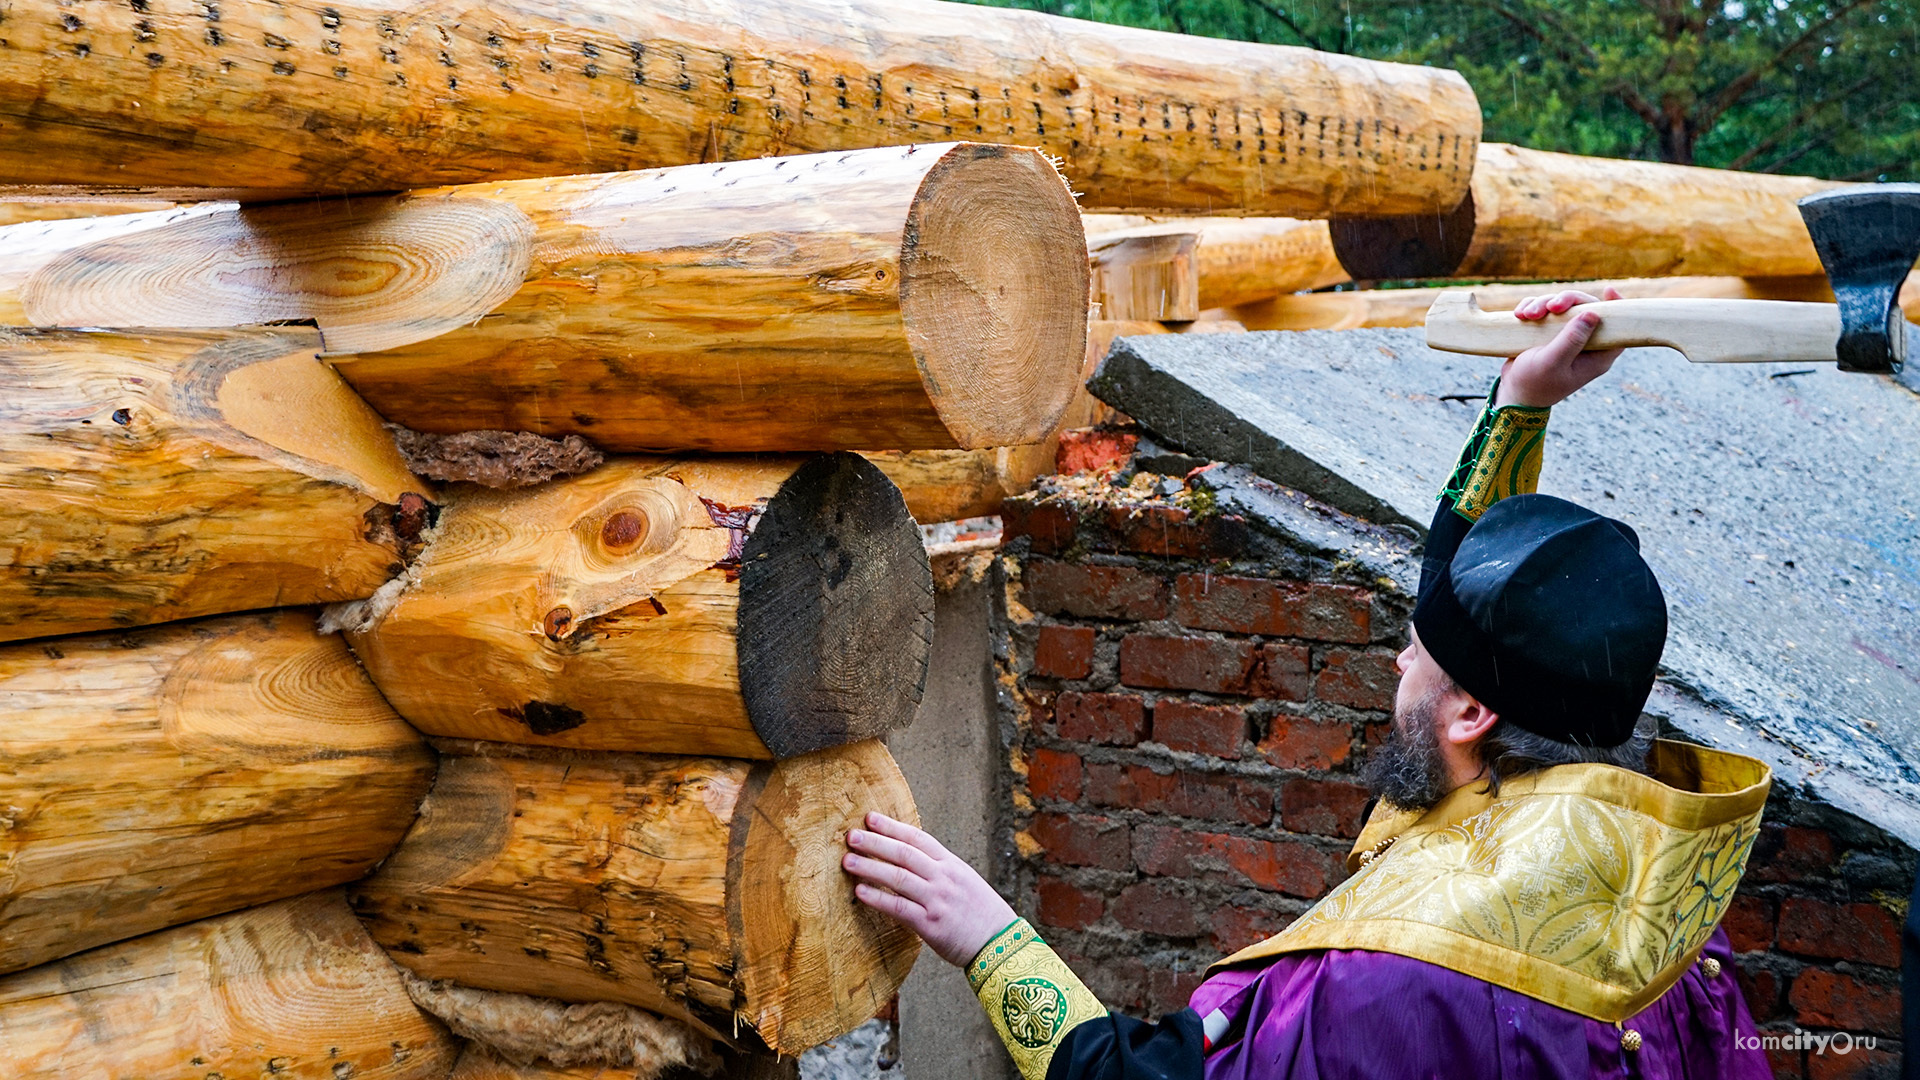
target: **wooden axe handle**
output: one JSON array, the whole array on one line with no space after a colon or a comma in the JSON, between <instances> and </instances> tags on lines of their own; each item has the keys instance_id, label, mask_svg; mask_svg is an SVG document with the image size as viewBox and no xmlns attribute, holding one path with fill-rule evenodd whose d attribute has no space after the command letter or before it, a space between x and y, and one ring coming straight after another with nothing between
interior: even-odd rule
<instances>
[{"instance_id":1,"label":"wooden axe handle","mask_svg":"<svg viewBox=\"0 0 1920 1080\"><path fill-rule=\"evenodd\" d=\"M1582 305L1576 310L1597 313L1603 320L1587 346L1589 350L1644 346L1670 346L1695 363L1834 361L1841 324L1836 304L1760 300L1645 298L1600 301ZM1509 312L1483 312L1471 290L1443 291L1430 308L1426 321L1427 345L1436 350L1504 357L1550 342L1572 316L1572 312L1524 322Z\"/></svg>"}]
</instances>

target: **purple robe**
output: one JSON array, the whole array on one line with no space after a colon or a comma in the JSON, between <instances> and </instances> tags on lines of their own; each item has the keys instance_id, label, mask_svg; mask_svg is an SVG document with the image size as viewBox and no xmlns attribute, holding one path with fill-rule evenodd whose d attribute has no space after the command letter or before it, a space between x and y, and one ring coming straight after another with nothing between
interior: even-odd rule
<instances>
[{"instance_id":1,"label":"purple robe","mask_svg":"<svg viewBox=\"0 0 1920 1080\"><path fill-rule=\"evenodd\" d=\"M1335 950L1282 955L1269 966L1225 971L1199 986L1190 1006L1203 1020L1218 1010L1228 1022L1225 1033L1213 1040L1205 1059L1205 1080L1387 1080L1642 1077L1652 1080L1766 1080L1772 1075L1735 977L1726 932L1716 929L1701 955L1719 960L1721 973L1711 979L1697 962L1655 1003L1622 1024L1643 1036L1639 1050L1625 1051L1616 1027L1424 961L1379 952Z\"/></svg>"}]
</instances>

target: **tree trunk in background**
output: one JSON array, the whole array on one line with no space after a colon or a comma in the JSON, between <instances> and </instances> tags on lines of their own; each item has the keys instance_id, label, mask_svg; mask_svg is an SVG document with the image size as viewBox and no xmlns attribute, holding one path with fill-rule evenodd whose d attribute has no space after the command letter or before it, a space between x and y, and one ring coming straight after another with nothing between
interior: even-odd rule
<instances>
[{"instance_id":1,"label":"tree trunk in background","mask_svg":"<svg viewBox=\"0 0 1920 1080\"><path fill-rule=\"evenodd\" d=\"M421 977L573 1001L617 1001L690 1020L715 1033L730 1032L736 1019L777 1050L791 1054L853 1029L891 998L918 953L919 941L896 922L858 904L839 864L845 834L869 809L917 821L906 784L882 744L867 741L772 764L710 758L588 753L442 741L442 768L413 831L379 871L351 889L356 910L397 961Z\"/></svg>"},{"instance_id":2,"label":"tree trunk in background","mask_svg":"<svg viewBox=\"0 0 1920 1080\"><path fill-rule=\"evenodd\" d=\"M205 920L101 948L0 979L0 1056L14 1080L69 1080L76 1077L283 1077L298 1080L444 1080L456 1061L460 1044L409 1001L398 971L335 891L329 890Z\"/></svg>"},{"instance_id":3,"label":"tree trunk in background","mask_svg":"<svg viewBox=\"0 0 1920 1080\"><path fill-rule=\"evenodd\" d=\"M965 139L1038 147L1059 158L1089 207L1304 216L1426 213L1455 205L1463 195L1480 130L1480 108L1457 72L1270 46L1107 26L1019 11L910 0L706 0L670 5L593 0L508 0L483 7L443 0L408 4L374 1L144 0L140 9L104 0L81 1L11 16L0 80L0 183L165 188L207 185L281 195L378 192L440 184L642 168Z\"/></svg>"},{"instance_id":4,"label":"tree trunk in background","mask_svg":"<svg viewBox=\"0 0 1920 1080\"><path fill-rule=\"evenodd\" d=\"M0 972L20 970L108 942L357 879L388 854L410 826L433 773L434 757L420 736L389 709L338 638L318 636L310 613L291 612L233 617L137 631L0 647L0 697L7 719L0 731L0 800L8 820L0 839Z\"/></svg>"},{"instance_id":5,"label":"tree trunk in background","mask_svg":"<svg viewBox=\"0 0 1920 1080\"><path fill-rule=\"evenodd\" d=\"M1078 213L1058 172L1035 150L949 143L637 173L489 184L379 198L158 212L129 218L52 222L0 229L0 315L42 326L211 326L313 318L335 367L384 417L419 431L505 430L583 436L604 450L685 449L726 451L990 447L1043 440L1070 398L1083 351L1088 277Z\"/></svg>"},{"instance_id":6,"label":"tree trunk in background","mask_svg":"<svg viewBox=\"0 0 1920 1080\"><path fill-rule=\"evenodd\" d=\"M410 474L378 417L314 356L319 340L311 330L289 328L230 331L87 332L0 331L0 518L0 641L121 627L217 613L367 597L401 569L431 517L431 488Z\"/></svg>"},{"instance_id":7,"label":"tree trunk in background","mask_svg":"<svg viewBox=\"0 0 1920 1080\"><path fill-rule=\"evenodd\" d=\"M401 591L335 614L373 678L400 715L431 734L585 748L757 758L784 757L883 734L912 720L925 676L932 620L932 585L922 541L893 484L857 455L846 454L808 459L617 459L585 475L519 492L464 491L452 500Z\"/></svg>"}]
</instances>

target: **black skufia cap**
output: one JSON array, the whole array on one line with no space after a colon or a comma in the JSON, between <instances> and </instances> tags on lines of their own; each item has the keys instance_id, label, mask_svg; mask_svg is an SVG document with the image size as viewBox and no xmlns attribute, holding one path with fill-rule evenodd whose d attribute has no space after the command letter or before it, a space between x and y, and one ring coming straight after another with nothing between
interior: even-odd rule
<instances>
[{"instance_id":1,"label":"black skufia cap","mask_svg":"<svg viewBox=\"0 0 1920 1080\"><path fill-rule=\"evenodd\" d=\"M1650 692L1665 644L1667 617L1663 594L1630 526L1567 501L1542 494L1523 494L1501 500L1485 511L1416 604L1413 621L1423 646L1455 682L1498 715L1533 733L1564 742L1609 748L1627 742Z\"/></svg>"}]
</instances>

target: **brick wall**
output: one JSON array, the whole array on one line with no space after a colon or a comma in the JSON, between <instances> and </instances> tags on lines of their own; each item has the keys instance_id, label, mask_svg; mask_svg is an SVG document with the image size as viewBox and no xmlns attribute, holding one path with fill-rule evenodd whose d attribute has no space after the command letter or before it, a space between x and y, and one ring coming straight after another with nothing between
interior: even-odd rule
<instances>
[{"instance_id":1,"label":"brick wall","mask_svg":"<svg viewBox=\"0 0 1920 1080\"><path fill-rule=\"evenodd\" d=\"M1204 491L1110 460L1102 471L1053 480L1005 506L1006 641L1001 675L1008 761L1003 886L1108 1005L1145 1016L1181 1008L1209 962L1280 930L1339 881L1368 799L1357 774L1366 747L1385 735L1411 598L1362 564L1301 550L1243 520L1215 513ZM1751 869L1726 920L1755 1018L1768 1033L1849 1031L1879 1037L1879 1048L1842 1055L1785 1049L1771 1053L1779 1077L1889 1076L1898 1058L1898 931L1914 869L1913 851L1858 819L1779 793L1772 802Z\"/></svg>"}]
</instances>

